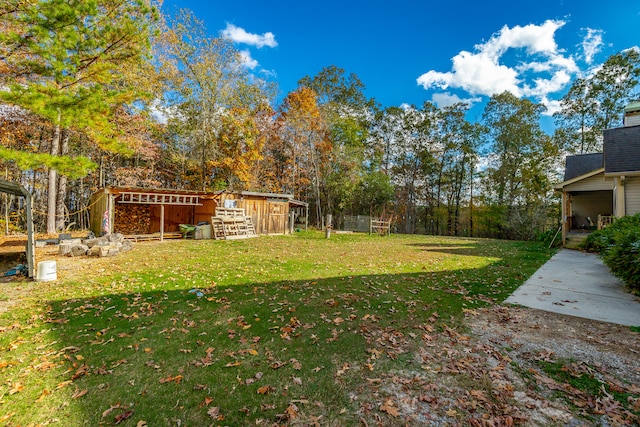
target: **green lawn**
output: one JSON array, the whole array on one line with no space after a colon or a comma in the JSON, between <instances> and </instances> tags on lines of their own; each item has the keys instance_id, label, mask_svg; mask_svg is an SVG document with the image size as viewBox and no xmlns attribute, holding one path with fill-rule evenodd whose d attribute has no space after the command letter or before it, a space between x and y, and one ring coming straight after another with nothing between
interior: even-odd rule
<instances>
[{"instance_id":1,"label":"green lawn","mask_svg":"<svg viewBox=\"0 0 640 427\"><path fill-rule=\"evenodd\" d=\"M311 232L292 236L264 237L242 241L169 241L137 244L134 250L114 258L92 259L58 258L58 282L30 284L6 283L0 285L18 302L0 314L0 425L38 425L91 426L102 425L147 426L262 425L287 424L317 425L402 424L402 409L386 401L384 388L370 388L385 374L402 370L420 372L430 369L416 354L424 350L435 335L463 333L463 311L502 301L553 254L536 243L415 236L332 235L328 241L321 233Z\"/></svg>"}]
</instances>

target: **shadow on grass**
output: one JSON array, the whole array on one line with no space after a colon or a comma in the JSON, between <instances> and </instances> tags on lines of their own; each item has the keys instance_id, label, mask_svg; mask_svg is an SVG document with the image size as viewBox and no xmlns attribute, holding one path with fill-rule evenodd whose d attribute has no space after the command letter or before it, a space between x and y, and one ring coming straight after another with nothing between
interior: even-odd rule
<instances>
[{"instance_id":1,"label":"shadow on grass","mask_svg":"<svg viewBox=\"0 0 640 427\"><path fill-rule=\"evenodd\" d=\"M420 371L420 362L415 355L429 334L460 325L464 310L502 301L541 264L540 257L513 268L505 268L502 259L495 258L479 268L457 268L401 274L345 275L325 279L247 283L224 286L195 287L191 281L157 271L138 277L132 275L116 277L88 286L86 293L99 296L48 301L46 315L40 324L32 318L28 345L19 345L21 330L12 335L17 346L12 365L4 373L10 374L9 389L19 382L22 389L3 398L10 425L36 424L64 420L64 425L191 425L271 425L296 419L311 423L321 417L323 425L351 425L363 420L381 419L390 425L399 422L384 412L367 413L363 408L371 402L354 399L371 382L388 372L406 369ZM458 248L443 244L414 244L418 248L470 256L474 246ZM377 409L385 396L374 393L370 397Z\"/></svg>"}]
</instances>

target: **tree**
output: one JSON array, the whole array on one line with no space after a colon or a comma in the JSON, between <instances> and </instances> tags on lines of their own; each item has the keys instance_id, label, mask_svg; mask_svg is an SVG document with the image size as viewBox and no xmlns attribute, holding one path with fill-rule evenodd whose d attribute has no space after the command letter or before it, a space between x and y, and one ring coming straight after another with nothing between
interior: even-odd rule
<instances>
[{"instance_id":1,"label":"tree","mask_svg":"<svg viewBox=\"0 0 640 427\"><path fill-rule=\"evenodd\" d=\"M168 141L173 147L173 154L182 165L184 173L182 181L189 187L199 187L203 190L225 180L221 177L215 177L213 168L224 161L225 149L217 144L234 140L234 136L223 136L225 129L240 134L244 132L236 127L243 123L251 127L251 121L239 120L230 128L228 121L234 112L244 111L243 115L260 113L270 101L272 88L264 82L251 75L241 63L241 56L229 39L208 36L204 25L189 10L179 10L175 16L161 23L159 36L155 45L155 52L159 69L167 84L163 104L169 116L168 120L169 132L174 136Z\"/></svg>"},{"instance_id":2,"label":"tree","mask_svg":"<svg viewBox=\"0 0 640 427\"><path fill-rule=\"evenodd\" d=\"M317 103L316 93L312 89L305 87L300 87L295 91L288 94L280 109L280 114L282 122L281 129L289 148L290 168L290 184L295 198L299 197L305 182L311 183L311 189L315 207L316 225L320 226L323 215L321 203L320 174L320 164L323 153L328 147L326 123L323 118Z\"/></svg>"},{"instance_id":3,"label":"tree","mask_svg":"<svg viewBox=\"0 0 640 427\"><path fill-rule=\"evenodd\" d=\"M373 101L366 98L364 94L364 85L355 74L345 75L344 69L334 66L324 67L315 77L306 76L298 82L300 86L312 89L316 93L319 110L327 127L327 140L321 154L323 160L320 164L319 173L321 210L336 215L354 205L357 189L364 175L365 150L371 123Z\"/></svg>"},{"instance_id":4,"label":"tree","mask_svg":"<svg viewBox=\"0 0 640 427\"><path fill-rule=\"evenodd\" d=\"M492 96L486 107L482 116L488 131L489 150L492 154L492 163L487 171L487 179L485 183L485 200L501 213L500 228L504 237L517 238L530 238L532 232L531 223L537 223L539 216L538 208L545 202L551 188L548 176L550 162L554 162L559 152L550 139L540 128L540 115L545 107L525 99L518 99L508 91Z\"/></svg>"},{"instance_id":5,"label":"tree","mask_svg":"<svg viewBox=\"0 0 640 427\"><path fill-rule=\"evenodd\" d=\"M637 88L640 78L640 52L636 49L629 49L609 57L596 73L589 77L576 79L568 92L560 101L561 110L554 114L555 119L558 127L554 136L558 143L571 153L585 153L602 150L602 136L603 130L620 125L625 105L634 98L633 90Z\"/></svg>"},{"instance_id":6,"label":"tree","mask_svg":"<svg viewBox=\"0 0 640 427\"><path fill-rule=\"evenodd\" d=\"M0 91L0 98L9 103L20 106L51 122L53 129L48 155L39 155L35 161L49 168L49 193L47 232L56 232L57 172L73 176L82 176L95 167L95 163L83 159L71 160L61 153L61 145L65 141L64 132L68 129L76 129L85 133L91 141L106 149L117 151L127 149L118 141L118 132L112 121L115 108L126 103L131 103L141 96L131 81L122 80L124 68L134 68L146 59L149 46L149 27L156 11L144 0L117 1L113 0L41 0L29 2L9 2L0 12L0 27L6 30L0 33L0 57L2 61L2 82L6 89ZM14 158L23 167L30 166L25 154L5 147L2 156Z\"/></svg>"}]
</instances>

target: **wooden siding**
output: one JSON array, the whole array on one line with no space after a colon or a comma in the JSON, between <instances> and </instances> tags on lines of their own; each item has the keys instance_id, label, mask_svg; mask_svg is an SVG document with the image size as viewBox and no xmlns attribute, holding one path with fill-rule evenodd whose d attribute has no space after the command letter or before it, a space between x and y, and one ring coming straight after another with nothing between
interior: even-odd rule
<instances>
[{"instance_id":1,"label":"wooden siding","mask_svg":"<svg viewBox=\"0 0 640 427\"><path fill-rule=\"evenodd\" d=\"M610 178L605 178L603 173L601 173L584 179L569 185L563 187L563 191L568 192L593 191L610 190L614 189L613 188L613 180Z\"/></svg>"},{"instance_id":2,"label":"wooden siding","mask_svg":"<svg viewBox=\"0 0 640 427\"><path fill-rule=\"evenodd\" d=\"M165 205L164 220L164 232L179 232L179 224L194 224L194 206ZM160 225L161 205L149 205L150 219L150 226L149 233L160 232Z\"/></svg>"},{"instance_id":3,"label":"wooden siding","mask_svg":"<svg viewBox=\"0 0 640 427\"><path fill-rule=\"evenodd\" d=\"M246 215L251 217L255 229L255 233L260 235L279 234L285 234L288 229L288 223L289 203L284 200L267 198L259 196L231 194L224 194L221 200L221 207L225 207L225 200L235 201L235 207L244 209Z\"/></svg>"},{"instance_id":4,"label":"wooden siding","mask_svg":"<svg viewBox=\"0 0 640 427\"><path fill-rule=\"evenodd\" d=\"M625 183L625 199L626 215L634 215L640 212L640 177L627 177Z\"/></svg>"}]
</instances>

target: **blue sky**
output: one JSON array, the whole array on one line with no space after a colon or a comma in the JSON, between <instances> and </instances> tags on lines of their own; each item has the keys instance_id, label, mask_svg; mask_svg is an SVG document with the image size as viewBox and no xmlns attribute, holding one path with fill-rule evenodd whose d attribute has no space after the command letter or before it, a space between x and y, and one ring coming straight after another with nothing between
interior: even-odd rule
<instances>
[{"instance_id":1,"label":"blue sky","mask_svg":"<svg viewBox=\"0 0 640 427\"><path fill-rule=\"evenodd\" d=\"M165 0L163 10L169 13L177 8L189 8L203 21L211 35L229 37L245 55L246 65L253 73L279 83L280 98L296 88L298 80L307 75L314 76L324 67L335 65L357 75L366 87L366 95L377 100L383 106L420 105L427 100L442 106L460 100L469 101L480 115L481 107L491 94L505 90L547 105L550 115L557 107L557 102L577 76L586 76L613 53L640 45L640 1L548 0L479 2L475 1L439 2L395 0L343 1L327 0L320 2L291 1Z\"/></svg>"}]
</instances>

